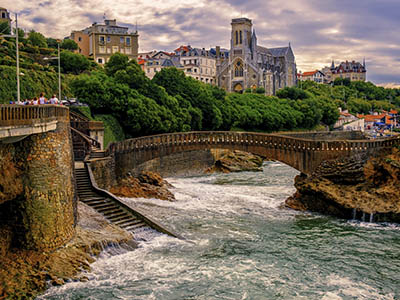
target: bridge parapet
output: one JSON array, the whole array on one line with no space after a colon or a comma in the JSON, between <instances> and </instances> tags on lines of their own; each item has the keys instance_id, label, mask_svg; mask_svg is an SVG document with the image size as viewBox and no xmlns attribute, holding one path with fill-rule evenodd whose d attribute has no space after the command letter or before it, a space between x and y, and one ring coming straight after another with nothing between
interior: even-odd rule
<instances>
[{"instance_id":1,"label":"bridge parapet","mask_svg":"<svg viewBox=\"0 0 400 300\"><path fill-rule=\"evenodd\" d=\"M388 148L400 142L398 138L379 140L315 140L276 134L253 133L245 132L225 132L206 131L200 132L171 133L137 138L111 144L107 150L107 154L115 157L115 164L120 175L146 161L178 152L219 148L247 151L271 159L277 160L287 164L306 174L311 174L322 161L342 157L350 156L359 153L365 152L369 153L379 151L384 148Z\"/></svg>"},{"instance_id":2,"label":"bridge parapet","mask_svg":"<svg viewBox=\"0 0 400 300\"><path fill-rule=\"evenodd\" d=\"M37 123L43 123L61 119L64 120L69 120L69 110L67 107L58 105L0 105L0 126L16 126L31 125Z\"/></svg>"}]
</instances>

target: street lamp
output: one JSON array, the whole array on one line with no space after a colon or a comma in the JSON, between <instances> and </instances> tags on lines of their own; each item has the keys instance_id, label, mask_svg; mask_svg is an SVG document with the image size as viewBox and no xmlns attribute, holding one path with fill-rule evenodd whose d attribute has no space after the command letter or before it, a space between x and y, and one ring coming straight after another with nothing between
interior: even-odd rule
<instances>
[{"instance_id":1,"label":"street lamp","mask_svg":"<svg viewBox=\"0 0 400 300\"><path fill-rule=\"evenodd\" d=\"M12 27L11 30L11 34L9 35L2 35L2 37L15 37L16 39L16 68L17 80L17 103L20 103L20 80L19 75L20 77L19 66L19 43L18 26L17 13L15 13L15 24L16 28L15 35L16 36L12 35Z\"/></svg>"},{"instance_id":2,"label":"street lamp","mask_svg":"<svg viewBox=\"0 0 400 300\"><path fill-rule=\"evenodd\" d=\"M60 64L60 44L58 41L58 56L56 57L46 57L42 59L47 60L53 60L57 59L58 61L58 83L59 97L59 101L61 101L61 81Z\"/></svg>"}]
</instances>

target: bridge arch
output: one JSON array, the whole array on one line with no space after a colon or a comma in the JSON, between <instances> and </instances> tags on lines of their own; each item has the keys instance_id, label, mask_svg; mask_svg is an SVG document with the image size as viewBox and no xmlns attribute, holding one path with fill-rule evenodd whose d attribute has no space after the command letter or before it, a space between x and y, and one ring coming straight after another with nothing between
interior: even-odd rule
<instances>
[{"instance_id":1,"label":"bridge arch","mask_svg":"<svg viewBox=\"0 0 400 300\"><path fill-rule=\"evenodd\" d=\"M389 148L398 143L399 139L371 140L365 140L317 141L283 135L245 132L196 132L174 133L143 137L110 144L106 154L112 156L114 160L116 174L121 175L125 174L147 161L179 152L212 149L218 149L239 150L259 155L268 159L276 160L288 165L305 174L310 175L320 165L322 161L351 156L360 153L369 153L378 152L385 148Z\"/></svg>"}]
</instances>

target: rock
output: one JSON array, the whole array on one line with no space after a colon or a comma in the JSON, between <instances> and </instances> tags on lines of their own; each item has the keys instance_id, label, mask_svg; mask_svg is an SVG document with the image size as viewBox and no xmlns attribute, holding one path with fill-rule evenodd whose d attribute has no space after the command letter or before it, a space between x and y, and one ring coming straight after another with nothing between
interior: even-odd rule
<instances>
[{"instance_id":1,"label":"rock","mask_svg":"<svg viewBox=\"0 0 400 300\"><path fill-rule=\"evenodd\" d=\"M129 174L124 178L118 181L118 183L110 189L110 192L120 197L135 198L154 198L171 201L175 200L174 196L168 189L171 185L163 179L159 174L152 172L141 172L137 178Z\"/></svg>"},{"instance_id":2,"label":"rock","mask_svg":"<svg viewBox=\"0 0 400 300\"><path fill-rule=\"evenodd\" d=\"M130 233L110 223L94 210L84 204L80 203L78 205L79 222L76 228L76 234L72 240L63 247L52 252L46 252L28 251L15 248L9 249L4 255L0 257L0 299L34 299L39 293L44 291L48 287L47 282L53 285L60 285L72 279L84 281L88 279L84 277L75 277L84 270L90 270L90 263L94 262L96 257L101 251L105 245L112 244L129 244L132 250L136 245L132 241L132 237Z\"/></svg>"},{"instance_id":3,"label":"rock","mask_svg":"<svg viewBox=\"0 0 400 300\"><path fill-rule=\"evenodd\" d=\"M220 172L225 173L247 171L262 171L263 158L259 156L249 153L237 150L233 151L213 149L212 152L215 158L215 162L214 166L206 170L206 173Z\"/></svg>"},{"instance_id":4,"label":"rock","mask_svg":"<svg viewBox=\"0 0 400 300\"><path fill-rule=\"evenodd\" d=\"M400 222L400 151L394 147L389 153L382 153L377 157L368 159L364 155L352 157L351 159L341 159L329 161L324 163L310 176L297 176L295 179L296 194L286 200L286 206L297 210L308 210L336 216L342 218L352 218L354 212L373 214L374 221L381 221Z\"/></svg>"}]
</instances>

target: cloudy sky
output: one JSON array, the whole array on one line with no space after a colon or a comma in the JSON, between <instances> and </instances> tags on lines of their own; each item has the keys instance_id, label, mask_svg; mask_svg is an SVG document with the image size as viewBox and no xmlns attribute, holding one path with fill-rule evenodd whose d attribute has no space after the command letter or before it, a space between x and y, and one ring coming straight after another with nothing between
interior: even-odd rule
<instances>
[{"instance_id":1,"label":"cloudy sky","mask_svg":"<svg viewBox=\"0 0 400 300\"><path fill-rule=\"evenodd\" d=\"M69 35L70 31L82 29L95 22L102 22L104 13L108 19L117 19L118 23L134 29L137 22L140 36L139 43L141 52L155 49L170 51L182 44L208 48L217 45L228 48L230 41L230 19L242 16L251 18L257 33L259 46L272 47L286 46L290 42L295 53L298 69L304 72L330 65L333 58L336 63L345 60L362 61L365 56L367 64L367 79L377 84L388 83L400 84L400 0L230 0L176 0L51 0L47 1L25 0L0 0L0 6L19 13L19 27L35 30L52 37L64 37Z\"/></svg>"}]
</instances>

